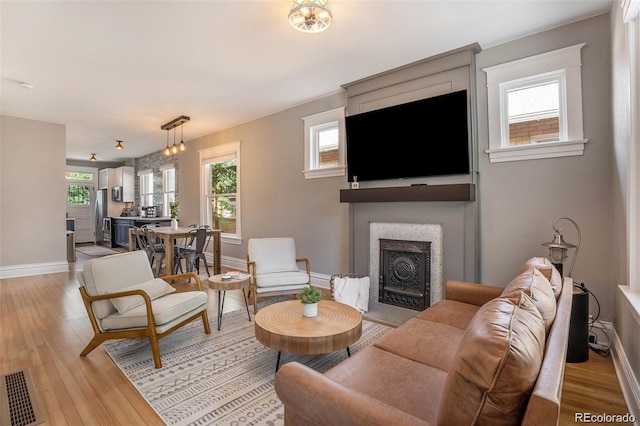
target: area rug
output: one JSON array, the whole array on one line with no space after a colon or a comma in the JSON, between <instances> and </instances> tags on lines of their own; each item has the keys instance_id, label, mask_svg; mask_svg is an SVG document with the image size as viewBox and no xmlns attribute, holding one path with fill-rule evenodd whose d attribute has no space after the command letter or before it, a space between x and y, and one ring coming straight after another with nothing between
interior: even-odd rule
<instances>
[{"instance_id":1,"label":"area rug","mask_svg":"<svg viewBox=\"0 0 640 426\"><path fill-rule=\"evenodd\" d=\"M211 335L205 335L201 321L196 321L160 340L163 367L155 370L148 339L127 339L106 343L105 348L116 364L143 397L167 425L282 425L284 421L284 409L274 390L274 381L277 352L264 346L255 339L253 321L248 321L246 310L242 309L224 314L221 331L217 330L213 322ZM294 361L298 361L322 373L347 358L346 350L328 354L308 355L282 354L281 365ZM352 354L371 344L393 328L364 320L362 336L350 349ZM210 312L209 317L215 319L215 312Z\"/></svg>"},{"instance_id":2,"label":"area rug","mask_svg":"<svg viewBox=\"0 0 640 426\"><path fill-rule=\"evenodd\" d=\"M98 257L110 255L119 253L119 252L112 250L108 248L95 245L97 246L91 246L77 247L76 250L84 254L94 257Z\"/></svg>"}]
</instances>

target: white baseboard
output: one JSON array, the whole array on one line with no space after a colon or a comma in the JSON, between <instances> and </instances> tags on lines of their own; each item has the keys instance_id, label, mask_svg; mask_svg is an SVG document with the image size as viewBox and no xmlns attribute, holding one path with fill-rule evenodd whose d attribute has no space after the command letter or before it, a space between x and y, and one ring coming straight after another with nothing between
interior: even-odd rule
<instances>
[{"instance_id":1,"label":"white baseboard","mask_svg":"<svg viewBox=\"0 0 640 426\"><path fill-rule=\"evenodd\" d=\"M241 259L228 256L222 256L221 258L222 266L237 270L247 272L247 264L246 259ZM329 289L330 287L330 275L322 274L311 272L311 281L312 285L322 288Z\"/></svg>"},{"instance_id":2,"label":"white baseboard","mask_svg":"<svg viewBox=\"0 0 640 426\"><path fill-rule=\"evenodd\" d=\"M634 416L636 420L635 425L638 425L640 420L640 387L632 369L620 340L614 328L612 328L612 339L611 352L614 365L624 398L630 413Z\"/></svg>"},{"instance_id":3,"label":"white baseboard","mask_svg":"<svg viewBox=\"0 0 640 426\"><path fill-rule=\"evenodd\" d=\"M30 264L14 265L0 267L0 279L21 277L46 274L68 272L69 270L69 264L65 261L57 261L59 262L54 262Z\"/></svg>"}]
</instances>

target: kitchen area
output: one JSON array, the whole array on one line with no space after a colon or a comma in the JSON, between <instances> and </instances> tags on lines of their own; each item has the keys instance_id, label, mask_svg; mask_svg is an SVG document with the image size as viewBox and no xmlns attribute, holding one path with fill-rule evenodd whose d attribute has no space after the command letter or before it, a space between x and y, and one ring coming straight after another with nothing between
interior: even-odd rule
<instances>
[{"instance_id":1,"label":"kitchen area","mask_svg":"<svg viewBox=\"0 0 640 426\"><path fill-rule=\"evenodd\" d=\"M95 204L96 235L95 240L96 244L108 247L119 247L129 249L129 229L145 225L170 226L171 217L161 217L162 211L161 206L150 206L138 207L135 202L135 184L134 167L128 166L122 166L115 168L106 168L99 170L98 187L96 191Z\"/></svg>"}]
</instances>

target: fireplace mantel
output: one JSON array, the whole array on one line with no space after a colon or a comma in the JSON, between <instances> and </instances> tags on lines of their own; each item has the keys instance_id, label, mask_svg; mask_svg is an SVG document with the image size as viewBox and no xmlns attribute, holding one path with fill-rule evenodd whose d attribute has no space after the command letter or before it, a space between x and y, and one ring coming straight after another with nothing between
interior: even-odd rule
<instances>
[{"instance_id":1,"label":"fireplace mantel","mask_svg":"<svg viewBox=\"0 0 640 426\"><path fill-rule=\"evenodd\" d=\"M470 183L464 183L460 184L432 185L414 185L402 187L369 188L355 189L346 189L340 190L340 202L352 203L371 202L399 202L432 201L475 201L475 185Z\"/></svg>"}]
</instances>

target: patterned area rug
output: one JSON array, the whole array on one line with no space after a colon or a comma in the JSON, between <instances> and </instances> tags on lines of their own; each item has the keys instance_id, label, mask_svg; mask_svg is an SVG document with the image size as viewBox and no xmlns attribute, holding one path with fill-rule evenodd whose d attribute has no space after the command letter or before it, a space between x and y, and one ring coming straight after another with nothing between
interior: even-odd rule
<instances>
[{"instance_id":1,"label":"patterned area rug","mask_svg":"<svg viewBox=\"0 0 640 426\"><path fill-rule=\"evenodd\" d=\"M120 253L104 246L93 245L95 246L85 246L76 248L77 251L93 257L98 257L110 255Z\"/></svg>"},{"instance_id":2,"label":"patterned area rug","mask_svg":"<svg viewBox=\"0 0 640 426\"><path fill-rule=\"evenodd\" d=\"M106 343L104 348L130 381L167 425L283 425L284 409L275 392L273 385L277 352L264 346L255 339L253 320L248 322L246 310L242 309L224 314L221 332L215 325L216 312L209 312L212 333L205 335L201 321L196 321L160 340L163 368L155 370L149 344L146 339L128 339ZM293 361L298 361L322 373L347 358L346 350L326 354L309 356L282 353L281 364ZM362 338L349 349L354 353L371 344L393 328L363 320Z\"/></svg>"}]
</instances>

